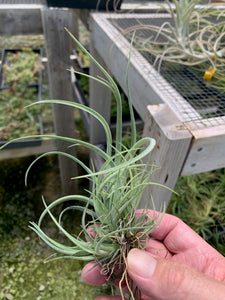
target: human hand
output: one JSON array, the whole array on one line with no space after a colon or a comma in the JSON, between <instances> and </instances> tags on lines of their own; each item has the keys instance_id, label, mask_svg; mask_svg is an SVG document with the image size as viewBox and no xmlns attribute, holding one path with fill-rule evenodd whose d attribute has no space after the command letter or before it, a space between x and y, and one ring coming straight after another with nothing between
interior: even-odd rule
<instances>
[{"instance_id":1,"label":"human hand","mask_svg":"<svg viewBox=\"0 0 225 300\"><path fill-rule=\"evenodd\" d=\"M127 269L129 276L139 288L142 293L142 300L159 299L177 300L186 299L196 300L202 299L206 300L215 298L219 300L225 299L225 258L207 243L189 227L178 218L165 213L160 224L151 234L150 238L146 241L145 250L133 249L129 252L127 259ZM97 266L93 268L94 263L89 263L83 270L82 275L85 282L94 285L100 285L107 282L105 276L100 273L101 267ZM121 296L100 296L95 300L120 300ZM150 218L153 216L153 211L148 211ZM142 212L139 209L137 216Z\"/></svg>"}]
</instances>

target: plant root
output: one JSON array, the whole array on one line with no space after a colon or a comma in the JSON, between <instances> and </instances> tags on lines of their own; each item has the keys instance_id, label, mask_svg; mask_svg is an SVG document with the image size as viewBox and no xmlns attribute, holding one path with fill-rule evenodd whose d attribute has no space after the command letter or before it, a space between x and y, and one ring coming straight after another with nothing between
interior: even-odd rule
<instances>
[{"instance_id":1,"label":"plant root","mask_svg":"<svg viewBox=\"0 0 225 300\"><path fill-rule=\"evenodd\" d=\"M120 250L118 255L108 262L103 265L101 272L102 274L106 275L107 281L111 284L115 284L115 280L119 280L119 289L122 300L125 300L123 289L123 284L124 282L128 291L130 299L135 300L135 296L140 294L140 290L136 288L132 291L132 283L128 276L127 267L127 256L130 250L134 248L143 249L143 245L147 238L147 234L144 232L138 232L133 236L128 236L124 235L123 237L116 236L112 237L116 240L116 242L120 244Z\"/></svg>"}]
</instances>

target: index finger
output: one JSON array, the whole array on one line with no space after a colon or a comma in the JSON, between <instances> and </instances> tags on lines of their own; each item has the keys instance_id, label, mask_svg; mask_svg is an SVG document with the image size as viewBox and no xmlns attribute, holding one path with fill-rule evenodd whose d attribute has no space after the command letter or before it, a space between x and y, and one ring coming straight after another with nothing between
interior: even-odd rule
<instances>
[{"instance_id":1,"label":"index finger","mask_svg":"<svg viewBox=\"0 0 225 300\"><path fill-rule=\"evenodd\" d=\"M161 222L159 223L157 227L150 235L152 237L162 242L166 246L168 250L174 253L178 253L194 247L204 245L204 246L208 245L204 240L187 225L180 219L175 216L165 213L162 218ZM148 210L147 214L150 218L154 218L159 219L162 213L151 210ZM138 217L144 210L137 210L136 216Z\"/></svg>"}]
</instances>

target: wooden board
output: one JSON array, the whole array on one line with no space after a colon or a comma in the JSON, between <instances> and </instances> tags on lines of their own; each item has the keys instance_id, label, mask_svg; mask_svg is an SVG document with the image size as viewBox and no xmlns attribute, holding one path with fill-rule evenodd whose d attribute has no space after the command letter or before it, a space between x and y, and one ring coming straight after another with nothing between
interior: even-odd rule
<instances>
[{"instance_id":1,"label":"wooden board","mask_svg":"<svg viewBox=\"0 0 225 300\"><path fill-rule=\"evenodd\" d=\"M42 6L40 5L31 5L27 6L23 5L0 5L0 35L3 36L13 35L42 34L43 32L42 26L41 15L40 10Z\"/></svg>"},{"instance_id":2,"label":"wooden board","mask_svg":"<svg viewBox=\"0 0 225 300\"><path fill-rule=\"evenodd\" d=\"M216 118L212 119L212 127L207 126L208 124L208 120L202 121L198 128L193 128L193 124L186 123L186 126L194 137L192 145L181 174L183 176L209 171L225 167L225 125L217 125ZM225 116L223 118L225 124ZM214 121L214 127L213 125Z\"/></svg>"},{"instance_id":3,"label":"wooden board","mask_svg":"<svg viewBox=\"0 0 225 300\"><path fill-rule=\"evenodd\" d=\"M66 70L70 68L70 49L71 39L63 27L71 28L72 20L73 15L71 11L54 9L46 9L48 8L42 10L42 19L48 59L48 73L51 99L55 99L73 101L70 73ZM56 135L75 138L75 133L74 110L68 106L58 104L54 104L53 109L54 127ZM61 172L61 180L63 187L64 194L76 193L77 188L75 183L70 180L77 175L77 166L71 167L71 161L67 158L59 155L59 164ZM75 147L68 148L70 143L62 141L58 141L56 143L58 151L66 152L76 157L76 152Z\"/></svg>"},{"instance_id":4,"label":"wooden board","mask_svg":"<svg viewBox=\"0 0 225 300\"><path fill-rule=\"evenodd\" d=\"M56 150L56 147L55 140L44 138L42 141L40 146L34 147L28 147L15 149L11 149L3 150L5 149L0 150L0 160L2 160L14 158L19 158L28 156L37 155L50 151L52 151Z\"/></svg>"},{"instance_id":5,"label":"wooden board","mask_svg":"<svg viewBox=\"0 0 225 300\"><path fill-rule=\"evenodd\" d=\"M158 170L153 173L150 179L151 182L165 186L171 189L174 189L177 179L179 176L190 146L192 140L192 136L173 112L166 104L162 104L158 105L151 105L147 107L148 114L145 123L143 136L153 137L156 141L156 145L150 156L145 158L143 162L147 162L151 158L151 164L157 166ZM170 199L172 192L166 188L155 185L149 185L146 189L140 207L143 208L145 207L152 208L152 203L151 198L153 199L156 210L162 209L163 205L167 205Z\"/></svg>"}]
</instances>

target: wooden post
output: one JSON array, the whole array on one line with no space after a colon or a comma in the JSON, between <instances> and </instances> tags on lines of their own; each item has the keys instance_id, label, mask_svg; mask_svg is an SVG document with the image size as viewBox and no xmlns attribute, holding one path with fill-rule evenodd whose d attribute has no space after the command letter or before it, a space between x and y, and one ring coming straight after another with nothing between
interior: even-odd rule
<instances>
[{"instance_id":1,"label":"wooden post","mask_svg":"<svg viewBox=\"0 0 225 300\"><path fill-rule=\"evenodd\" d=\"M94 80L90 79L89 93L90 95L90 104L89 102L90 107L94 109L104 117L108 123L110 122L111 108L111 91L105 86ZM106 140L106 137L102 126L94 117L90 117L90 142L94 144L104 144ZM97 68L95 64L91 62L90 65L90 75L95 77L99 76L104 77L101 71ZM100 64L105 68L106 68L104 63L91 43L91 53Z\"/></svg>"},{"instance_id":2,"label":"wooden post","mask_svg":"<svg viewBox=\"0 0 225 300\"><path fill-rule=\"evenodd\" d=\"M88 31L89 29L89 24L90 10L86 9L76 9L76 12L79 18L85 26L87 29Z\"/></svg>"},{"instance_id":3,"label":"wooden post","mask_svg":"<svg viewBox=\"0 0 225 300\"><path fill-rule=\"evenodd\" d=\"M76 9L70 9L70 14L72 14L71 19L72 17L70 27L68 28L79 41L79 25L78 20L79 18L78 13ZM70 43L70 47L71 53L72 51L75 47L75 43L73 42Z\"/></svg>"},{"instance_id":4,"label":"wooden post","mask_svg":"<svg viewBox=\"0 0 225 300\"><path fill-rule=\"evenodd\" d=\"M199 173L211 171L216 169L225 168L225 116L221 117L215 118L210 118L210 128L209 125L209 120L206 119L193 122L186 123L186 126L193 136L194 137L190 151L182 170L181 176L186 176Z\"/></svg>"},{"instance_id":5,"label":"wooden post","mask_svg":"<svg viewBox=\"0 0 225 300\"><path fill-rule=\"evenodd\" d=\"M50 95L52 99L68 100L73 101L70 74L67 70L70 66L70 47L71 39L68 34L64 29L64 27L71 28L73 14L70 10L44 8L42 11L42 18L48 61L48 68L50 91ZM53 114L55 133L60 136L75 137L75 132L74 111L70 107L57 104L53 105ZM76 193L76 181L71 180L72 177L76 176L76 165L67 158L59 156L59 163L63 193L67 194ZM74 147L68 148L69 144L61 141L57 141L57 147L58 151L63 151L71 154L75 156L76 152Z\"/></svg>"},{"instance_id":6,"label":"wooden post","mask_svg":"<svg viewBox=\"0 0 225 300\"><path fill-rule=\"evenodd\" d=\"M151 163L160 167L160 169L154 172L149 181L161 184L173 189L179 176L188 153L192 137L192 136L172 110L165 104L159 104L157 105L151 105L147 107L147 112L148 112L144 128L143 136L153 137L156 141L156 145L151 155ZM151 185L147 187L140 205L141 208L145 207L152 208L151 200L151 196L154 202L156 210L160 210L164 204L168 205L172 192L165 188L154 185ZM146 161L150 158L148 157Z\"/></svg>"}]
</instances>

